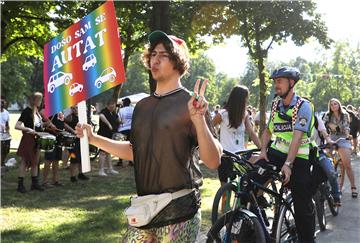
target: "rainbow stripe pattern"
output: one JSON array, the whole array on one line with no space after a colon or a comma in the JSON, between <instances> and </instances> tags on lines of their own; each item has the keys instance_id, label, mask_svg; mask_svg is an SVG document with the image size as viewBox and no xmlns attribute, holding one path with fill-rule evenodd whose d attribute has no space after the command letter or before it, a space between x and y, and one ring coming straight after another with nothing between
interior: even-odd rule
<instances>
[{"instance_id":1,"label":"rainbow stripe pattern","mask_svg":"<svg viewBox=\"0 0 360 243\"><path fill-rule=\"evenodd\" d=\"M114 5L113 1L108 1L76 23L67 29L44 46L44 72L45 115L50 116L82 101L86 100L126 81L121 51L121 42L119 37Z\"/></svg>"}]
</instances>

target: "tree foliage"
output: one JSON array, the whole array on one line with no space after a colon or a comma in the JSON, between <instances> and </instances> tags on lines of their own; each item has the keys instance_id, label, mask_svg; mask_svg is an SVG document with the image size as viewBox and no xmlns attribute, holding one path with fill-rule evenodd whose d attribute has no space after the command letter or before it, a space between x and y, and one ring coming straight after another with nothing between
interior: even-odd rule
<instances>
[{"instance_id":1,"label":"tree foliage","mask_svg":"<svg viewBox=\"0 0 360 243\"><path fill-rule=\"evenodd\" d=\"M30 83L27 76L33 72L34 66L29 62L21 59L17 57L10 57L7 61L2 63L1 68L2 79L1 94L6 97L7 100L11 103L18 101L24 101L24 97L30 94L32 89Z\"/></svg>"},{"instance_id":2,"label":"tree foliage","mask_svg":"<svg viewBox=\"0 0 360 243\"><path fill-rule=\"evenodd\" d=\"M320 110L326 110L328 101L331 98L338 98L344 105L351 104L358 106L360 105L360 48L351 48L347 42L337 42L334 46L334 51L330 60L325 58L320 62L310 64L313 87L310 93L310 97L313 97L315 106Z\"/></svg>"},{"instance_id":3,"label":"tree foliage","mask_svg":"<svg viewBox=\"0 0 360 243\"><path fill-rule=\"evenodd\" d=\"M236 1L227 3L219 3L213 6L210 10L210 18L203 19L202 26L197 28L206 36L208 29L215 38L220 40L233 35L238 35L242 36L243 45L247 47L249 55L256 65L258 70L259 80L259 100L261 116L261 132L265 126L266 91L267 92L265 65L269 50L275 42L279 44L290 39L297 45L302 45L310 37L314 37L327 48L331 42L327 36L327 29L319 14L315 13L316 7L315 3L308 1L268 1L264 2L254 1Z\"/></svg>"},{"instance_id":4,"label":"tree foliage","mask_svg":"<svg viewBox=\"0 0 360 243\"><path fill-rule=\"evenodd\" d=\"M30 56L42 58L43 52L43 46L54 37L76 21L79 20L79 16L83 16L89 11L91 11L99 4L95 2L85 1L35 1L3 1L1 9L1 56L3 60L12 55Z\"/></svg>"},{"instance_id":5,"label":"tree foliage","mask_svg":"<svg viewBox=\"0 0 360 243\"><path fill-rule=\"evenodd\" d=\"M268 78L270 72L282 65L292 65L298 67L303 75L296 87L296 93L312 98L317 109L325 110L328 99L332 97L338 98L345 104L350 103L360 105L360 62L360 47L352 48L345 42L335 43L331 60L326 56L319 62L312 62L299 58L287 63L276 64L267 62L268 52L275 42L279 44L292 40L297 45L303 45L309 37L315 37L323 46L328 47L331 41L326 36L327 29L319 14L315 12L316 4L309 1L242 1L220 2L189 1L154 2L116 1L115 5L123 49L123 56L128 82L125 83L121 92L122 96L140 92L149 92L148 74L141 64L139 51L142 51L149 32L155 28L161 28L184 39L187 43L192 55L190 73L183 78L183 84L191 91L196 78L206 78L210 80L206 95L211 105L223 104L234 86L239 83L248 87L250 91L250 104L260 108L264 112L273 95L272 83ZM42 90L42 65L43 45L78 20L100 6L104 2L90 1L69 1L21 2L3 1L1 21L2 94L6 95L10 101L20 100L32 91ZM202 37L211 37L215 44L232 35L241 35L242 43L248 50L251 61L247 65L245 74L239 78L230 78L222 73L216 73L214 65L202 52L208 47ZM120 91L120 86L104 94L108 98L112 94L115 99ZM160 22L166 18L166 23Z\"/></svg>"}]
</instances>

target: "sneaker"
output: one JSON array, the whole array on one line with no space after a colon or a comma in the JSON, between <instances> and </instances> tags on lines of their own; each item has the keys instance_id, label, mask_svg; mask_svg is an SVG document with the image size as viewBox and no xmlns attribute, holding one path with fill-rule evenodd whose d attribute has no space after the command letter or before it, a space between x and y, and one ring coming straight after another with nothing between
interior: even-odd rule
<instances>
[{"instance_id":1,"label":"sneaker","mask_svg":"<svg viewBox=\"0 0 360 243\"><path fill-rule=\"evenodd\" d=\"M334 197L334 204L338 207L342 206L341 205L341 199L337 197Z\"/></svg>"},{"instance_id":2,"label":"sneaker","mask_svg":"<svg viewBox=\"0 0 360 243\"><path fill-rule=\"evenodd\" d=\"M117 174L119 174L119 172L113 169L108 170L108 173L116 175Z\"/></svg>"},{"instance_id":3,"label":"sneaker","mask_svg":"<svg viewBox=\"0 0 360 243\"><path fill-rule=\"evenodd\" d=\"M83 180L89 180L89 177L88 177L82 173L79 173L78 175L78 179Z\"/></svg>"},{"instance_id":4,"label":"sneaker","mask_svg":"<svg viewBox=\"0 0 360 243\"><path fill-rule=\"evenodd\" d=\"M75 176L71 176L70 181L74 183L78 181L76 177Z\"/></svg>"},{"instance_id":5,"label":"sneaker","mask_svg":"<svg viewBox=\"0 0 360 243\"><path fill-rule=\"evenodd\" d=\"M99 176L107 176L107 174L103 171L105 170L99 170Z\"/></svg>"}]
</instances>

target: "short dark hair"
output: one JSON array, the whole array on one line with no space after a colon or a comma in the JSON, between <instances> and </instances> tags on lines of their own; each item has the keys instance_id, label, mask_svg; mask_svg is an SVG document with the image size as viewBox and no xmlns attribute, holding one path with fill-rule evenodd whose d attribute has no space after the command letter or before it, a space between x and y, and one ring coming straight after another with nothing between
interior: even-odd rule
<instances>
[{"instance_id":1,"label":"short dark hair","mask_svg":"<svg viewBox=\"0 0 360 243\"><path fill-rule=\"evenodd\" d=\"M123 106L129 106L131 104L131 100L127 97L123 99L122 98Z\"/></svg>"}]
</instances>

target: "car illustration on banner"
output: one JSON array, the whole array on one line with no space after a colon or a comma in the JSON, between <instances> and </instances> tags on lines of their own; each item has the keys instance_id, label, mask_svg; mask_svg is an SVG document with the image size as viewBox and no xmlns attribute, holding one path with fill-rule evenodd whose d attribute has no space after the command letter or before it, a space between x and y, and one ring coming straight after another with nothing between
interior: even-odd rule
<instances>
[{"instance_id":1,"label":"car illustration on banner","mask_svg":"<svg viewBox=\"0 0 360 243\"><path fill-rule=\"evenodd\" d=\"M102 84L107 81L114 82L116 77L116 73L114 69L111 67L109 67L105 69L101 74L95 81L95 85L97 88L101 88Z\"/></svg>"},{"instance_id":2,"label":"car illustration on banner","mask_svg":"<svg viewBox=\"0 0 360 243\"><path fill-rule=\"evenodd\" d=\"M86 71L91 67L94 67L97 62L97 60L94 54L91 54L85 58L85 61L82 67L83 70Z\"/></svg>"},{"instance_id":3,"label":"car illustration on banner","mask_svg":"<svg viewBox=\"0 0 360 243\"><path fill-rule=\"evenodd\" d=\"M48 91L49 93L53 93L54 92L56 88L65 83L65 85L68 85L72 79L73 77L72 73L65 73L60 71L60 72L57 73L53 75L49 78L48 87Z\"/></svg>"},{"instance_id":4,"label":"car illustration on banner","mask_svg":"<svg viewBox=\"0 0 360 243\"><path fill-rule=\"evenodd\" d=\"M78 83L73 83L70 87L69 95L72 96L76 93L78 92L82 92L83 88L83 85Z\"/></svg>"}]
</instances>

